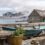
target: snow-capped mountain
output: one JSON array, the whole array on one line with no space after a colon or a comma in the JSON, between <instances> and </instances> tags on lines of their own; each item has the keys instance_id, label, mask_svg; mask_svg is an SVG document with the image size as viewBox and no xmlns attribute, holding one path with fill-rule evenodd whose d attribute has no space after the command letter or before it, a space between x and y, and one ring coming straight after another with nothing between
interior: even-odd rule
<instances>
[{"instance_id":1,"label":"snow-capped mountain","mask_svg":"<svg viewBox=\"0 0 45 45\"><path fill-rule=\"evenodd\" d=\"M26 17L26 13L22 12L15 13L11 12L6 12L8 13L4 13L3 16L0 16L0 23L4 24L8 24L6 23L11 24L23 24L27 23L28 17L27 15Z\"/></svg>"}]
</instances>

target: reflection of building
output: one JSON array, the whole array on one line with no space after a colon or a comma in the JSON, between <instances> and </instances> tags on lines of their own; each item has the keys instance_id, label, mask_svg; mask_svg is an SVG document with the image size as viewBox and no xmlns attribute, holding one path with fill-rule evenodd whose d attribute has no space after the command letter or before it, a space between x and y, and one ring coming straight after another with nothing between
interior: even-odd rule
<instances>
[{"instance_id":1,"label":"reflection of building","mask_svg":"<svg viewBox=\"0 0 45 45\"><path fill-rule=\"evenodd\" d=\"M28 22L32 23L33 22L45 22L45 10L38 10L34 9L30 15L29 14Z\"/></svg>"}]
</instances>

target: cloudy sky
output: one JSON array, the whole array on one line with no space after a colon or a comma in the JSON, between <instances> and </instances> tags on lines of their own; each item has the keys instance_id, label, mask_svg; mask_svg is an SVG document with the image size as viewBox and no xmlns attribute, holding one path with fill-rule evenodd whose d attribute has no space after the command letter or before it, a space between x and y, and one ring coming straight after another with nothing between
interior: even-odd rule
<instances>
[{"instance_id":1,"label":"cloudy sky","mask_svg":"<svg viewBox=\"0 0 45 45\"><path fill-rule=\"evenodd\" d=\"M0 12L2 13L8 11L12 11L10 10L15 11L15 10L18 11L28 10L31 11L33 9L45 9L45 0L0 0ZM1 15L1 14L0 13L0 15Z\"/></svg>"}]
</instances>

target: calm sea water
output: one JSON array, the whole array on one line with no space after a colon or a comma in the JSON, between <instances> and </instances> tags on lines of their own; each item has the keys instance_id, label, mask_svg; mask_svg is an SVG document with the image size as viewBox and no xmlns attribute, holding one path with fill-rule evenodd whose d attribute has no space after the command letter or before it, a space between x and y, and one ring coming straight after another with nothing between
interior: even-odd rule
<instances>
[{"instance_id":1,"label":"calm sea water","mask_svg":"<svg viewBox=\"0 0 45 45\"><path fill-rule=\"evenodd\" d=\"M15 23L17 21L14 19L0 19L0 24L6 24Z\"/></svg>"}]
</instances>

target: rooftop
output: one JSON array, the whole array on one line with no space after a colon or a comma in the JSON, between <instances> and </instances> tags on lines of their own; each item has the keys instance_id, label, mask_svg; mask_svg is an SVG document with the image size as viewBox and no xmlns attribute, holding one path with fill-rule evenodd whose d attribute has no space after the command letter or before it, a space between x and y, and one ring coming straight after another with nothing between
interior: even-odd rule
<instances>
[{"instance_id":1,"label":"rooftop","mask_svg":"<svg viewBox=\"0 0 45 45\"><path fill-rule=\"evenodd\" d=\"M35 9L32 11L36 11L40 16L45 17L45 10L41 10Z\"/></svg>"}]
</instances>

